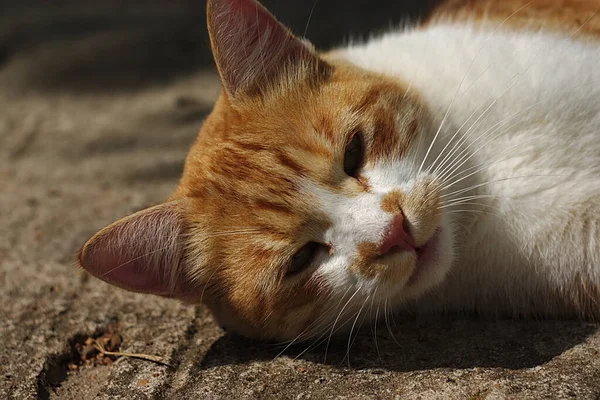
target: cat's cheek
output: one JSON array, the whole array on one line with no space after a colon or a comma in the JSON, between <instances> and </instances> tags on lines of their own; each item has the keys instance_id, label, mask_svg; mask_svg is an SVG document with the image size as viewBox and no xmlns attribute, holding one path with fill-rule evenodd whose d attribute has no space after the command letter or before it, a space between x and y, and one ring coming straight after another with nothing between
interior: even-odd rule
<instances>
[{"instance_id":1,"label":"cat's cheek","mask_svg":"<svg viewBox=\"0 0 600 400\"><path fill-rule=\"evenodd\" d=\"M348 267L353 261L344 256L337 255L332 257L320 265L318 270L316 273L318 277L331 291L338 292L343 291L350 287L354 286L357 282L357 278L353 272Z\"/></svg>"},{"instance_id":2,"label":"cat's cheek","mask_svg":"<svg viewBox=\"0 0 600 400\"><path fill-rule=\"evenodd\" d=\"M372 192L379 193L387 193L391 191L400 189L404 192L410 191L414 184L415 173L413 162L409 160L398 161L386 163L379 163L368 165L363 169L362 174L368 185L372 188Z\"/></svg>"}]
</instances>

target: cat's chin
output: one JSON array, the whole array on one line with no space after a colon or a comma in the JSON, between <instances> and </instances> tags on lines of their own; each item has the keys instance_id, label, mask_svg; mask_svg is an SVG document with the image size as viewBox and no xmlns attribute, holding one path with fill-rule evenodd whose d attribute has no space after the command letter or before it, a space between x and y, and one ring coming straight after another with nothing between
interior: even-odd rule
<instances>
[{"instance_id":1,"label":"cat's chin","mask_svg":"<svg viewBox=\"0 0 600 400\"><path fill-rule=\"evenodd\" d=\"M401 290L400 297L407 299L416 298L438 285L442 282L450 269L452 262L452 241L451 228L442 226L436 229L428 241L417 250L417 257L413 269Z\"/></svg>"},{"instance_id":2,"label":"cat's chin","mask_svg":"<svg viewBox=\"0 0 600 400\"><path fill-rule=\"evenodd\" d=\"M406 283L407 287L411 287L419 284L420 280L431 270L441 266L436 262L440 259L441 245L440 240L442 229L438 228L427 242L416 250L417 258L412 272Z\"/></svg>"}]
</instances>

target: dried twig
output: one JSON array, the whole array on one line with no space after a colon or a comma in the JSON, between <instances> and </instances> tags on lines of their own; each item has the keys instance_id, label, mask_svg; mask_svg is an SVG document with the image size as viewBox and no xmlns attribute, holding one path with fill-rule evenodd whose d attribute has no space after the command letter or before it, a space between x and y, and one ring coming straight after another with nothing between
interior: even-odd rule
<instances>
[{"instance_id":1,"label":"dried twig","mask_svg":"<svg viewBox=\"0 0 600 400\"><path fill-rule=\"evenodd\" d=\"M173 366L163 361L163 358L159 356L137 353L132 353L116 351L117 352L111 351L107 351L104 347L99 341L94 339L94 346L103 356L106 355L120 357L126 357L142 359L173 368Z\"/></svg>"}]
</instances>

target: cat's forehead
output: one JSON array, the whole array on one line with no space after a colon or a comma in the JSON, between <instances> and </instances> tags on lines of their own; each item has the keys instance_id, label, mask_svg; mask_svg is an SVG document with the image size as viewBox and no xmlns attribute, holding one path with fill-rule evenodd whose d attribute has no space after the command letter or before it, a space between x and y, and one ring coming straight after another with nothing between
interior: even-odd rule
<instances>
[{"instance_id":1,"label":"cat's forehead","mask_svg":"<svg viewBox=\"0 0 600 400\"><path fill-rule=\"evenodd\" d=\"M352 129L363 120L373 119L384 108L397 104L410 97L406 86L398 81L362 72L339 65L331 73L316 83L296 82L292 79L284 79L282 84L260 95L247 97L241 101L230 103L225 95L221 96L213 113L221 117L219 127L224 139L228 139L230 135L250 142L275 145L290 144L302 145L313 133L324 135L332 145L338 144L339 140L344 138L343 131Z\"/></svg>"}]
</instances>

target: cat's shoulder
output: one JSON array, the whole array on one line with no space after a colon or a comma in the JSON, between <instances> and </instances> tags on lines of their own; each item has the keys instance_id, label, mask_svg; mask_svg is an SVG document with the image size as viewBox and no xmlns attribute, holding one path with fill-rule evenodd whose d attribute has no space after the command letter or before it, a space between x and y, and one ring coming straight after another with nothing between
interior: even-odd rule
<instances>
[{"instance_id":1,"label":"cat's shoulder","mask_svg":"<svg viewBox=\"0 0 600 400\"><path fill-rule=\"evenodd\" d=\"M423 25L428 26L444 22L464 22L470 24L496 26L502 23L503 28L519 30L542 30L558 32L564 32L588 40L600 40L600 0L444 0L425 17Z\"/></svg>"}]
</instances>

